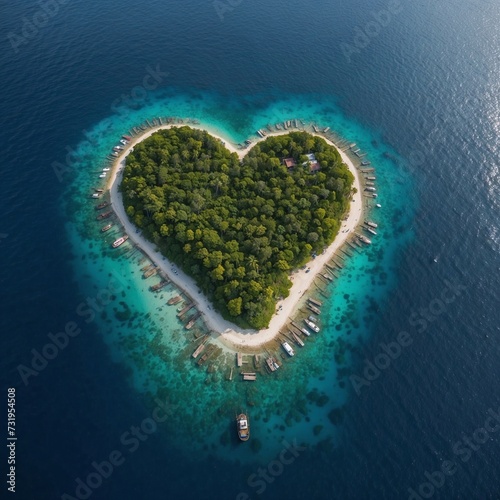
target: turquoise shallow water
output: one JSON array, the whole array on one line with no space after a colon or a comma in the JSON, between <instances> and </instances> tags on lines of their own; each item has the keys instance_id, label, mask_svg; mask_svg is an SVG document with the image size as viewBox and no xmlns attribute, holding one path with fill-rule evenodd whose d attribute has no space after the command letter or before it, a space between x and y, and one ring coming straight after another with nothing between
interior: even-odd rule
<instances>
[{"instance_id":1,"label":"turquoise shallow water","mask_svg":"<svg viewBox=\"0 0 500 500\"><path fill-rule=\"evenodd\" d=\"M94 296L118 282L113 299L98 315L99 330L115 361L126 367L134 390L144 395L151 406L158 397L172 405L165 432L167 439L188 456L202 459L211 454L230 460L253 462L258 451L259 460L269 460L280 451L284 439L293 439L308 445L334 446L341 438L345 403L353 395L350 381L352 356L367 338L371 326L377 319L377 309L396 283L395 271L402 248L412 237L411 220L416 206L411 195L411 181L394 152L389 150L376 134L345 118L334 103L298 96L289 99L264 102L255 97L244 100L229 99L209 93L177 94L150 96L152 102L139 110L121 109L86 132L86 138L75 149L75 163L66 195L66 208L71 220L68 228L76 258L75 272L83 292L88 296ZM167 300L180 292L170 285L154 295L148 287L158 281L158 277L143 280L141 269L149 263L142 253L127 243L115 251L108 246L121 232L117 227L102 235L99 230L104 223L95 222L94 202L89 202L89 194L97 184L97 173L103 165L107 153L120 137L134 126L158 116L172 116L196 119L235 143L242 142L268 123L275 123L296 117L323 127L329 126L341 137L358 144L376 169L379 208L374 207L375 200L366 198L365 203L369 216L379 224L378 234L370 247L352 251L351 258L341 253L337 259L343 266L333 283L324 286L322 332L310 338L294 358L281 359L284 367L272 375L260 375L256 383L241 382L237 375L234 354L215 341L219 350L204 367L197 367L191 358L196 341L206 330L199 321L193 331L186 333L176 316L176 307L166 305ZM251 416L253 438L250 446L235 448L232 416L241 408L247 408ZM226 379L234 366L233 381Z\"/></svg>"}]
</instances>

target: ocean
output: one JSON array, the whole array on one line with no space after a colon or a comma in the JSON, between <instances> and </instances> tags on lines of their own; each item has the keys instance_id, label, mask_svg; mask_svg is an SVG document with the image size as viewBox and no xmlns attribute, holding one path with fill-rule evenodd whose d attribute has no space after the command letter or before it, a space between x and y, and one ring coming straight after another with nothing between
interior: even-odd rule
<instances>
[{"instance_id":1,"label":"ocean","mask_svg":"<svg viewBox=\"0 0 500 500\"><path fill-rule=\"evenodd\" d=\"M500 5L486 0L306 2L302 0L266 2L260 0L100 2L50 0L4 4L0 8L2 98L0 102L3 194L0 205L2 387L5 404L1 419L6 441L0 468L6 476L15 459L15 492L20 499L296 499L500 498L500 431L499 362L499 174L500 90L499 37ZM368 214L380 225L370 247L342 257L343 267L323 292L322 331L276 374L251 384L226 379L235 355L221 350L218 363L199 369L190 358L193 345L166 301L179 292L171 286L153 296L140 274L148 260L127 244L115 252L109 248L117 229L102 237L90 196L111 147L131 128L159 116L191 117L238 144L268 124L296 118L333 129L340 138L357 144L376 170L379 209L367 200ZM240 407L250 410L252 437L248 444L234 440L234 414ZM8 388L15 388L15 438L8 441Z\"/></svg>"}]
</instances>

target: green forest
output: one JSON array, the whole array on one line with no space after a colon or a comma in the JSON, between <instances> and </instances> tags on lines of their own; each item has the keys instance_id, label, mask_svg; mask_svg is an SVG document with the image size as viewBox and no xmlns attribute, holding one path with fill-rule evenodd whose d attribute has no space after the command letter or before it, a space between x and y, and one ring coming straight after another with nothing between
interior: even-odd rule
<instances>
[{"instance_id":1,"label":"green forest","mask_svg":"<svg viewBox=\"0 0 500 500\"><path fill-rule=\"evenodd\" d=\"M157 132L136 146L127 159L121 187L124 205L129 218L170 259L194 279L224 317L244 327L265 328L274 312L277 300L287 297L292 283L289 278L291 271L303 265L332 242L340 228L340 220L349 208L353 177L337 151L322 139L303 132L292 132L285 135L270 137L254 146L241 162L235 154L228 151L221 142L206 132L184 126ZM313 153L317 161L316 169L312 169L307 153ZM283 158L293 159L296 165L289 169L283 164Z\"/></svg>"}]
</instances>

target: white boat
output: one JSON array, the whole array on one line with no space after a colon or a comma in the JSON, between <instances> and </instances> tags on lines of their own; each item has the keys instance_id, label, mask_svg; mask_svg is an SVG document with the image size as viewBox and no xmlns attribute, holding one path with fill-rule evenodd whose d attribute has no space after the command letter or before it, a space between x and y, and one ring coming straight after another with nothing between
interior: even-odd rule
<instances>
[{"instance_id":1,"label":"white boat","mask_svg":"<svg viewBox=\"0 0 500 500\"><path fill-rule=\"evenodd\" d=\"M304 319L304 321L308 327L312 329L312 330L317 333L321 330L320 329L316 324L311 321L307 319Z\"/></svg>"},{"instance_id":2,"label":"white boat","mask_svg":"<svg viewBox=\"0 0 500 500\"><path fill-rule=\"evenodd\" d=\"M110 171L110 168L102 168L104 169L101 171L106 172Z\"/></svg>"},{"instance_id":3,"label":"white boat","mask_svg":"<svg viewBox=\"0 0 500 500\"><path fill-rule=\"evenodd\" d=\"M294 356L294 351L290 345L289 346L288 342L284 341L282 344L282 346L287 353L290 357Z\"/></svg>"},{"instance_id":4,"label":"white boat","mask_svg":"<svg viewBox=\"0 0 500 500\"><path fill-rule=\"evenodd\" d=\"M381 204L377 203L376 206L378 208L382 208Z\"/></svg>"},{"instance_id":5,"label":"white boat","mask_svg":"<svg viewBox=\"0 0 500 500\"><path fill-rule=\"evenodd\" d=\"M98 193L94 193L93 195L92 193L92 198L99 198L100 196L100 194Z\"/></svg>"},{"instance_id":6,"label":"white boat","mask_svg":"<svg viewBox=\"0 0 500 500\"><path fill-rule=\"evenodd\" d=\"M310 336L310 332L305 328L303 327L300 329L303 334L307 336Z\"/></svg>"},{"instance_id":7,"label":"white boat","mask_svg":"<svg viewBox=\"0 0 500 500\"><path fill-rule=\"evenodd\" d=\"M378 226L378 224L374 222L370 221L367 221L366 219L365 224L373 228L377 228Z\"/></svg>"},{"instance_id":8,"label":"white boat","mask_svg":"<svg viewBox=\"0 0 500 500\"><path fill-rule=\"evenodd\" d=\"M125 145L129 144L127 143L129 142L124 139L121 139L120 142L121 144Z\"/></svg>"},{"instance_id":9,"label":"white boat","mask_svg":"<svg viewBox=\"0 0 500 500\"><path fill-rule=\"evenodd\" d=\"M106 173L103 173L99 175L99 178L105 178L106 177Z\"/></svg>"},{"instance_id":10,"label":"white boat","mask_svg":"<svg viewBox=\"0 0 500 500\"><path fill-rule=\"evenodd\" d=\"M128 240L128 236L126 235L124 236L119 238L113 242L112 247L115 248L119 247L121 245L126 241Z\"/></svg>"},{"instance_id":11,"label":"white boat","mask_svg":"<svg viewBox=\"0 0 500 500\"><path fill-rule=\"evenodd\" d=\"M266 359L266 363L270 370L272 372L277 371L275 370L279 369L280 365L279 365L274 357L270 357Z\"/></svg>"}]
</instances>

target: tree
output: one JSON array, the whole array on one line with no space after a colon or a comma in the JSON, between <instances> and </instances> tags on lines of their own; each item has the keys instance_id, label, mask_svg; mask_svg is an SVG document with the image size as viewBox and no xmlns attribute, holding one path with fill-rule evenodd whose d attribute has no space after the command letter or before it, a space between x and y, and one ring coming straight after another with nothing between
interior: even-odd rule
<instances>
[{"instance_id":1,"label":"tree","mask_svg":"<svg viewBox=\"0 0 500 500\"><path fill-rule=\"evenodd\" d=\"M238 298L232 299L227 303L227 308L231 316L238 316L241 314L242 306L242 298L240 297L236 297Z\"/></svg>"},{"instance_id":2,"label":"tree","mask_svg":"<svg viewBox=\"0 0 500 500\"><path fill-rule=\"evenodd\" d=\"M352 194L353 176L342 162L340 155L322 139L303 132L292 132L281 136L268 138L252 148L242 161L205 132L184 127L175 127L156 133L136 146L127 158L121 189L127 214L151 241L155 242L164 253L197 280L198 284L220 310L235 321L258 328L267 325L275 309L274 296L286 296L291 285L288 272L310 259L312 253L321 251L336 235ZM321 170L313 176L305 163L310 152L315 154ZM283 157L292 157L297 165L291 172L282 163Z\"/></svg>"}]
</instances>

